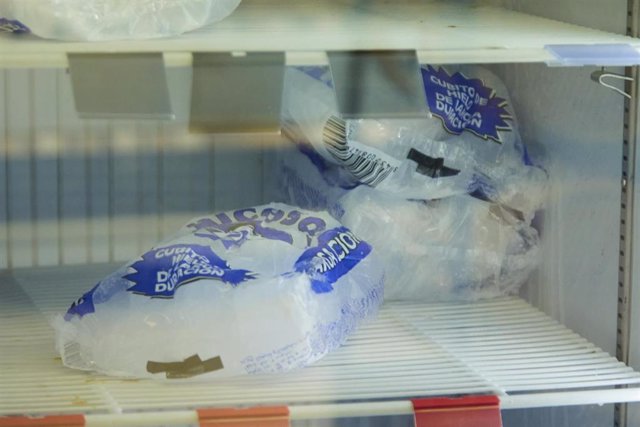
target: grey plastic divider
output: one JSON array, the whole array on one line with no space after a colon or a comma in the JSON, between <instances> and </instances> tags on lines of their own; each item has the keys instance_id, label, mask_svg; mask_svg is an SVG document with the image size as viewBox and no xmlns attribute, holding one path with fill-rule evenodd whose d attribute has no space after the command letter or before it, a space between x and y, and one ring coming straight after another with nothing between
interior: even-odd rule
<instances>
[{"instance_id":1,"label":"grey plastic divider","mask_svg":"<svg viewBox=\"0 0 640 427\"><path fill-rule=\"evenodd\" d=\"M193 72L190 125L190 133L237 133L280 132L280 114L284 74L285 52L268 52L266 53L242 53L238 54L222 53L193 53Z\"/></svg>"},{"instance_id":2,"label":"grey plastic divider","mask_svg":"<svg viewBox=\"0 0 640 427\"><path fill-rule=\"evenodd\" d=\"M398 50L396 51L359 51L329 52L328 56L337 98L339 110L343 118L379 118L402 117L424 117L428 114L420 69L415 50Z\"/></svg>"},{"instance_id":3,"label":"grey plastic divider","mask_svg":"<svg viewBox=\"0 0 640 427\"><path fill-rule=\"evenodd\" d=\"M164 62L162 53L140 53L90 54L69 54L68 57L76 109L81 118L104 118L151 119L173 119L174 116L171 105Z\"/></svg>"}]
</instances>

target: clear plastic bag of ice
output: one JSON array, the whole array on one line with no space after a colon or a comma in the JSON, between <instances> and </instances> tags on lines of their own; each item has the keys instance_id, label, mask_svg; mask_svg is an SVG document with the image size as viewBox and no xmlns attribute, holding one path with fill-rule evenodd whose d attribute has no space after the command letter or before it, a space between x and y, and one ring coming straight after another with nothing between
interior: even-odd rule
<instances>
[{"instance_id":1,"label":"clear plastic bag of ice","mask_svg":"<svg viewBox=\"0 0 640 427\"><path fill-rule=\"evenodd\" d=\"M240 5L240 0L0 0L0 17L15 22L14 30L24 28L41 37L69 41L97 41L127 39L146 39L173 36L194 30L210 23L221 20L231 14Z\"/></svg>"},{"instance_id":2,"label":"clear plastic bag of ice","mask_svg":"<svg viewBox=\"0 0 640 427\"><path fill-rule=\"evenodd\" d=\"M531 222L546 198L547 177L545 170L534 164L520 138L518 126L507 89L498 77L485 68L477 66L424 66L420 69L429 115L419 119L342 119L339 114L330 71L327 67L289 67L286 72L282 118L284 133L292 143L278 154L278 198L304 207L328 209L344 224L375 247L387 272L385 300L470 301L516 294L538 265L539 237Z\"/></svg>"},{"instance_id":3,"label":"clear plastic bag of ice","mask_svg":"<svg viewBox=\"0 0 640 427\"><path fill-rule=\"evenodd\" d=\"M73 304L66 314L57 316L54 322L57 346L65 366L118 376L166 379L191 378L215 378L245 374L285 372L308 365L340 346L361 322L373 317L382 301L384 273L373 248L325 212L310 212L282 204L272 204L226 212L194 219L171 238L158 245L105 278Z\"/></svg>"},{"instance_id":4,"label":"clear plastic bag of ice","mask_svg":"<svg viewBox=\"0 0 640 427\"><path fill-rule=\"evenodd\" d=\"M420 300L434 302L471 301L516 294L539 263L539 240L537 231L508 209L467 195L456 196L434 201L407 201L395 195L361 186L348 192L340 201L342 211L341 222L375 247L385 268L388 279L385 285L385 300Z\"/></svg>"}]
</instances>

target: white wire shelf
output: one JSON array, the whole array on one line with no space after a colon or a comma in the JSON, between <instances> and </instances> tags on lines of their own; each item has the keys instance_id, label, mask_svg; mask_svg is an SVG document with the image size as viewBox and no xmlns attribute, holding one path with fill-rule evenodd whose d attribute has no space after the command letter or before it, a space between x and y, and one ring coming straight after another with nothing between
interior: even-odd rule
<instances>
[{"instance_id":1,"label":"white wire shelf","mask_svg":"<svg viewBox=\"0 0 640 427\"><path fill-rule=\"evenodd\" d=\"M414 0L385 1L323 0L306 1L294 0L243 0L238 9L227 19L203 29L178 37L159 40L92 43L63 43L30 37L0 36L0 67L55 67L66 66L66 54L88 52L164 52L167 64L187 66L192 61L189 52L286 51L289 65L326 64L326 51L337 50L407 49L416 50L420 61L426 63L443 63L542 62L552 60L552 55L543 48L548 44L602 44L623 43L640 47L638 40L615 34L541 18L496 7L471 7L441 0L422 1Z\"/></svg>"},{"instance_id":2,"label":"white wire shelf","mask_svg":"<svg viewBox=\"0 0 640 427\"><path fill-rule=\"evenodd\" d=\"M640 374L634 371L520 299L508 299L470 304L433 304L395 303L384 306L377 320L363 327L340 349L313 366L286 375L241 377L215 382L185 384L122 380L72 370L64 367L55 353L52 331L47 322L48 315L65 310L72 301L116 266L103 265L26 269L0 274L0 415L40 415L85 413L87 425L152 425L159 420L166 424L196 422L195 408L262 405L289 405L292 418L318 418L375 415L411 414L410 398L474 394L495 394L500 397L501 409L640 401Z\"/></svg>"}]
</instances>

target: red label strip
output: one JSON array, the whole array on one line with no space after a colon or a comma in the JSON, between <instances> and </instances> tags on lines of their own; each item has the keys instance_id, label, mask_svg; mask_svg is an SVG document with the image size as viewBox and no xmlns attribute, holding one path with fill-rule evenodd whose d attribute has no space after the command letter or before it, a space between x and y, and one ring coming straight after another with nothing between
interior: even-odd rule
<instances>
[{"instance_id":1,"label":"red label strip","mask_svg":"<svg viewBox=\"0 0 640 427\"><path fill-rule=\"evenodd\" d=\"M272 427L290 427L289 409L285 406L278 406L276 407L259 407L236 409L237 408L203 409L197 410L200 426L223 427L253 427L257 426Z\"/></svg>"},{"instance_id":2,"label":"red label strip","mask_svg":"<svg viewBox=\"0 0 640 427\"><path fill-rule=\"evenodd\" d=\"M471 396L459 398L443 398L421 399L412 400L416 427L502 427L501 413L499 407L499 399L495 396Z\"/></svg>"},{"instance_id":3,"label":"red label strip","mask_svg":"<svg viewBox=\"0 0 640 427\"><path fill-rule=\"evenodd\" d=\"M28 417L24 416L8 417L0 417L0 427L30 427L34 426L43 427L81 427L85 426L85 419L83 415L60 415L58 416Z\"/></svg>"}]
</instances>

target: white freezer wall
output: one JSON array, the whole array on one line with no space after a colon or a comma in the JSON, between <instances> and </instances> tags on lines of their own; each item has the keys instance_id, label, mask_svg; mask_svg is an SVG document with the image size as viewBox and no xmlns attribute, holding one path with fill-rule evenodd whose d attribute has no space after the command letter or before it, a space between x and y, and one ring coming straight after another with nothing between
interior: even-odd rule
<instances>
[{"instance_id":1,"label":"white freezer wall","mask_svg":"<svg viewBox=\"0 0 640 427\"><path fill-rule=\"evenodd\" d=\"M621 34L626 34L627 0L609 0L605 2L598 0L481 0L482 3L487 3L543 17L601 30Z\"/></svg>"},{"instance_id":2,"label":"white freezer wall","mask_svg":"<svg viewBox=\"0 0 640 427\"><path fill-rule=\"evenodd\" d=\"M263 166L263 145L274 139L269 136L226 136L188 135L187 130L191 69L169 69L168 77L172 101L176 115L176 121L79 120L75 112L69 76L64 70L0 70L0 268L71 264L126 260L135 256L165 235L175 230L196 214L262 203L266 170Z\"/></svg>"},{"instance_id":3,"label":"white freezer wall","mask_svg":"<svg viewBox=\"0 0 640 427\"><path fill-rule=\"evenodd\" d=\"M589 78L593 68L549 68L544 65L499 65L493 68L509 87L524 139L535 154L541 158L551 178L546 209L539 219L542 237L542 260L540 269L524 292L527 299L559 321L615 356L618 270L621 165L623 130L623 97L594 83ZM568 408L510 412L509 418L520 420L515 424L523 427L552 426L613 426L613 406L600 407Z\"/></svg>"},{"instance_id":4,"label":"white freezer wall","mask_svg":"<svg viewBox=\"0 0 640 427\"><path fill-rule=\"evenodd\" d=\"M511 90L525 141L544 146L543 151L550 164L553 185L547 211L544 216L544 262L537 279L538 285L529 287L529 298L548 313L611 354L615 355L618 269L620 181L623 132L623 98L590 82L589 76L593 69L550 69L536 65L506 65L497 68ZM523 12L625 35L627 28L627 0L611 0L604 3L599 0L496 0L498 4ZM607 405L602 407L560 408L523 411L509 411L509 420L515 425L526 427L549 426L613 426L613 406ZM632 339L631 366L640 370L640 341ZM630 405L629 426L640 425L640 405ZM635 315L639 310L640 298L636 297L632 305ZM640 326L640 315L636 315L633 323ZM632 328L632 335L638 335L640 327ZM639 286L637 278L634 282L637 296ZM556 99L552 105L544 101L551 98ZM636 224L640 223L640 215L636 214ZM610 69L621 74L623 69Z\"/></svg>"},{"instance_id":5,"label":"white freezer wall","mask_svg":"<svg viewBox=\"0 0 640 427\"><path fill-rule=\"evenodd\" d=\"M623 129L623 97L592 82L589 77L594 68L549 68L543 65L526 65L503 65L495 68L510 89L522 136L531 151L542 161L551 178L545 210L537 220L541 229L543 249L541 265L535 280L526 290L526 296L532 303L608 352L615 354L620 212L620 187Z\"/></svg>"}]
</instances>

